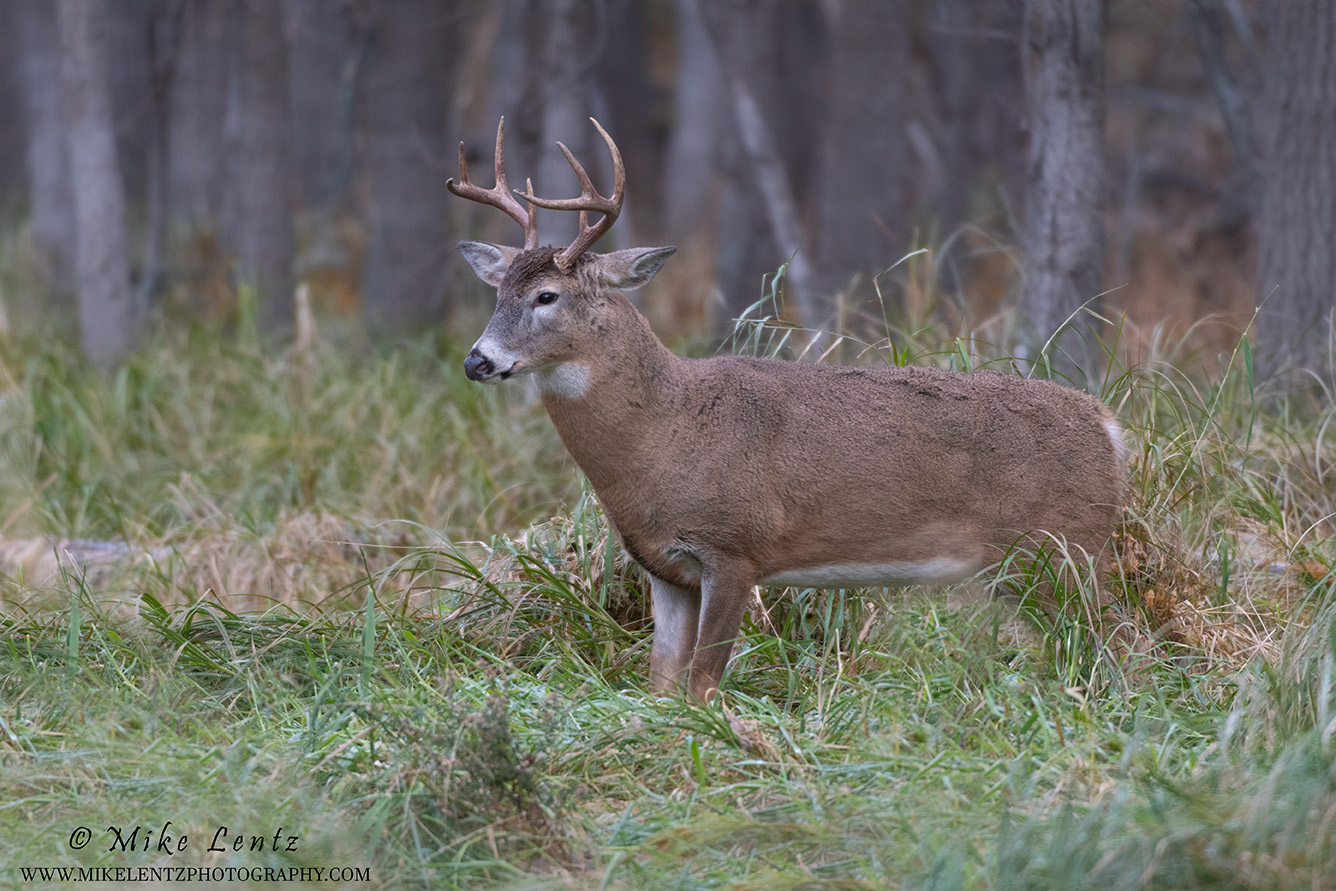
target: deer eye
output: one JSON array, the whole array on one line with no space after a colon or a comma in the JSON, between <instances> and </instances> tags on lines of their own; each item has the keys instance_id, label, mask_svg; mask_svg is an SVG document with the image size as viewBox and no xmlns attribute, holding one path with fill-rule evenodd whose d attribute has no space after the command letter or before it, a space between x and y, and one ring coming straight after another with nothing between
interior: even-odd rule
<instances>
[{"instance_id":1,"label":"deer eye","mask_svg":"<svg viewBox=\"0 0 1336 891\"><path fill-rule=\"evenodd\" d=\"M545 291L538 294L535 300L535 304L542 306L550 305L556 302L558 298L558 294L550 291Z\"/></svg>"}]
</instances>

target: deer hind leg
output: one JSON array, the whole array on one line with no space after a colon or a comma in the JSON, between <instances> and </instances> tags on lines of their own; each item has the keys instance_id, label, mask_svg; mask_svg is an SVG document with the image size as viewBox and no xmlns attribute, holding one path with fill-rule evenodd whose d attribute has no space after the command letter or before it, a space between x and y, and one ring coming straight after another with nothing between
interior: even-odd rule
<instances>
[{"instance_id":1,"label":"deer hind leg","mask_svg":"<svg viewBox=\"0 0 1336 891\"><path fill-rule=\"evenodd\" d=\"M650 574L650 583L654 628L650 661L650 688L656 692L672 692L684 688L696 641L701 609L701 591L676 586Z\"/></svg>"},{"instance_id":2,"label":"deer hind leg","mask_svg":"<svg viewBox=\"0 0 1336 891\"><path fill-rule=\"evenodd\" d=\"M757 581L754 569L744 561L714 561L706 565L702 580L701 611L695 651L691 661L690 691L702 701L709 701L717 692L751 595L752 590Z\"/></svg>"}]
</instances>

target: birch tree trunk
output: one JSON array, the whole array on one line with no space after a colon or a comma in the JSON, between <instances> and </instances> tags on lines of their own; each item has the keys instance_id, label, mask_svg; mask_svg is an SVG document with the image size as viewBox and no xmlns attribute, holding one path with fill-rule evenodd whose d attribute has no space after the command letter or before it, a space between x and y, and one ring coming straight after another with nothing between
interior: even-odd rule
<instances>
[{"instance_id":1,"label":"birch tree trunk","mask_svg":"<svg viewBox=\"0 0 1336 891\"><path fill-rule=\"evenodd\" d=\"M129 348L137 333L141 314L129 288L124 189L117 162L106 53L108 4L83 0L58 0L56 8L61 51L61 80L76 225L76 270L81 341L86 355L97 364L109 366Z\"/></svg>"}]
</instances>

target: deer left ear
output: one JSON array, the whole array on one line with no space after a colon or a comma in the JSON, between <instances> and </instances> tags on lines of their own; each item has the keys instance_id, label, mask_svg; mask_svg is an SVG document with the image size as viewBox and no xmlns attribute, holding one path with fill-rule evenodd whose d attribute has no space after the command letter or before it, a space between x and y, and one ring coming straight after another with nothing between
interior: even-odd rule
<instances>
[{"instance_id":1,"label":"deer left ear","mask_svg":"<svg viewBox=\"0 0 1336 891\"><path fill-rule=\"evenodd\" d=\"M670 256L677 250L674 246L641 248L622 250L600 255L598 259L599 269L602 280L608 286L625 290L641 287L656 275Z\"/></svg>"}]
</instances>

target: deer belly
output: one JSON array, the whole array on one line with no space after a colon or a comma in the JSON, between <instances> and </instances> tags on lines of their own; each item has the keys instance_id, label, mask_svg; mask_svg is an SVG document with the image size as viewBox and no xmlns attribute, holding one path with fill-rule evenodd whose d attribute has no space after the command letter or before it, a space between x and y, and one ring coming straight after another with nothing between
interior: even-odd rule
<instances>
[{"instance_id":1,"label":"deer belly","mask_svg":"<svg viewBox=\"0 0 1336 891\"><path fill-rule=\"evenodd\" d=\"M912 584L929 584L958 582L969 578L982 569L982 565L976 561L954 557L940 557L923 560L902 560L879 563L846 563L787 569L763 578L761 584L801 587L851 588L864 587L894 587Z\"/></svg>"}]
</instances>

